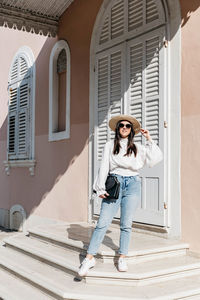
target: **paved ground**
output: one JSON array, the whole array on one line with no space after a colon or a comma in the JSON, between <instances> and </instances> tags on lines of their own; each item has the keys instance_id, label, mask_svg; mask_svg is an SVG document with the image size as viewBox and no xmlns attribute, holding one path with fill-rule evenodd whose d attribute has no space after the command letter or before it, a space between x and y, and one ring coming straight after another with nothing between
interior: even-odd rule
<instances>
[{"instance_id":1,"label":"paved ground","mask_svg":"<svg viewBox=\"0 0 200 300\"><path fill-rule=\"evenodd\" d=\"M3 239L10 236L18 234L18 232L14 231L8 230L0 226L0 245L4 244L3 243ZM1 297L0 299L1 300Z\"/></svg>"}]
</instances>

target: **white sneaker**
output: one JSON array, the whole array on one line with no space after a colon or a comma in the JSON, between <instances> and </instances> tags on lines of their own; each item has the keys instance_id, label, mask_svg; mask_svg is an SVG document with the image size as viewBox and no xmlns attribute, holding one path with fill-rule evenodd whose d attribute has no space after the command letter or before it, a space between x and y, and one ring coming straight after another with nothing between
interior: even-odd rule
<instances>
[{"instance_id":1,"label":"white sneaker","mask_svg":"<svg viewBox=\"0 0 200 300\"><path fill-rule=\"evenodd\" d=\"M96 263L95 258L94 260L94 256L92 259L86 258L84 259L79 268L78 275L81 276L86 276L88 271L90 268L94 267L94 266Z\"/></svg>"},{"instance_id":2,"label":"white sneaker","mask_svg":"<svg viewBox=\"0 0 200 300\"><path fill-rule=\"evenodd\" d=\"M128 269L127 263L125 259L126 258L120 257L118 261L118 270L121 272L126 272Z\"/></svg>"}]
</instances>

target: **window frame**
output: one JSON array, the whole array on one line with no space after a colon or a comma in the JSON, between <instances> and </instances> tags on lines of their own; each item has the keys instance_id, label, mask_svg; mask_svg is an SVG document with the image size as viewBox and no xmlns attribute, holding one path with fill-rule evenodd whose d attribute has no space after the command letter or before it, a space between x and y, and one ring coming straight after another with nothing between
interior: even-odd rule
<instances>
[{"instance_id":1,"label":"window frame","mask_svg":"<svg viewBox=\"0 0 200 300\"><path fill-rule=\"evenodd\" d=\"M10 86L16 84L16 80L11 82L12 71L15 63L18 58L21 57L26 60L28 66L30 78L29 77L30 85L30 96L29 111L30 109L29 118L29 124L30 128L28 138L30 142L29 145L29 149L28 158L12 159L9 158L9 124L7 124L7 159L4 163L5 170L7 175L10 175L10 167L28 167L29 169L30 175L34 175L34 168L36 164L35 155L35 96L36 76L35 59L32 50L27 46L23 46L18 49L12 60L10 67L8 81L8 91ZM10 111L8 110L8 120L10 115ZM28 76L25 76L20 82L21 82ZM8 101L8 108L9 110L9 99Z\"/></svg>"},{"instance_id":2,"label":"window frame","mask_svg":"<svg viewBox=\"0 0 200 300\"><path fill-rule=\"evenodd\" d=\"M70 50L68 44L65 40L59 40L53 47L50 55L49 70L49 141L57 141L71 138L70 137L70 100L71 78L71 69L70 54ZM66 81L66 105L65 126L65 130L58 132L53 132L56 125L57 119L56 115L58 110L58 89L57 60L61 50L65 49L66 53L67 59L67 64L66 68L67 72Z\"/></svg>"}]
</instances>

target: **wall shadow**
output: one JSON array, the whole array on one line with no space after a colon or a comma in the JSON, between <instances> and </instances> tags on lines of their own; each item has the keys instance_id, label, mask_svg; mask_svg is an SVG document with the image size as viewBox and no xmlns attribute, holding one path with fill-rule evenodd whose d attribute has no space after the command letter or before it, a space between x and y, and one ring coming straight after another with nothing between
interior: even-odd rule
<instances>
[{"instance_id":1,"label":"wall shadow","mask_svg":"<svg viewBox=\"0 0 200 300\"><path fill-rule=\"evenodd\" d=\"M56 142L48 142L49 99L48 89L49 85L49 59L50 53L55 42L50 38L47 39L38 56L35 63L37 76L36 85L35 120L35 156L37 163L34 177L29 176L28 169L11 169L11 176L6 178L9 187L7 192L9 195L8 207L14 205L13 201L23 206L27 213L28 218L55 187L62 178L77 161L88 143L93 140L93 136L89 136L89 59L89 52L92 30L95 18L93 15L91 21L86 10L81 20L73 17L77 15L77 11L82 13L85 1L79 0L73 2L61 19L60 26L63 26L62 22L63 18L72 18L76 20L76 28L71 27L72 35L76 39L76 32L87 35L88 45L83 47L87 47L87 56L83 71L82 66L79 62L85 59L79 50L71 45L69 40L69 45L71 49L71 57L72 61L71 68L71 76L72 80L71 89L71 132L70 139ZM182 12L182 27L186 25L191 16L192 12L196 11L200 5L199 1L193 1L181 0L181 6L183 3ZM0 141L6 141L7 137L7 130L8 118L6 118L0 129ZM152 49L150 56L148 58L145 68L147 68L155 58L163 46L160 48L156 47ZM77 188L77 183L72 181L72 188L76 190L77 199L82 199L81 189ZM132 77L133 83L137 84L140 76L137 71L133 71ZM81 181L82 176L87 174L87 170L82 170L80 166L77 181ZM66 189L66 206L71 205L69 209L74 205L71 201ZM83 33L83 25L87 24L89 28L86 33ZM82 93L82 86L79 85L81 81L87 85ZM95 5L93 0L87 1L88 9L90 5ZM59 39L64 38L68 40L68 36L59 34ZM104 119L108 111L105 111L102 119ZM83 184L88 184L84 177ZM177 24L177 31L178 29L181 24ZM81 70L78 76L77 69ZM3 154L7 150L3 148ZM1 157L3 161L7 157ZM142 65L141 72L144 70ZM59 201L58 197L55 201ZM82 40L80 39L80 46ZM94 126L100 125L101 123Z\"/></svg>"},{"instance_id":2,"label":"wall shadow","mask_svg":"<svg viewBox=\"0 0 200 300\"><path fill-rule=\"evenodd\" d=\"M200 6L200 1L198 0L189 1L185 0L180 0L181 10L181 16L182 18L181 27L184 27L190 19L192 15L192 13L194 13Z\"/></svg>"}]
</instances>

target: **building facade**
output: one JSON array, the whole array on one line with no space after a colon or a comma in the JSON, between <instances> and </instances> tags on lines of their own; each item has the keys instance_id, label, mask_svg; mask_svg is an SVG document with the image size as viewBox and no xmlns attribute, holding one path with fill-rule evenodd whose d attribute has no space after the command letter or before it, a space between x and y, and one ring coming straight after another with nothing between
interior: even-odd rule
<instances>
[{"instance_id":1,"label":"building facade","mask_svg":"<svg viewBox=\"0 0 200 300\"><path fill-rule=\"evenodd\" d=\"M190 247L195 251L200 251L200 240L196 229L200 224L199 218L198 183L199 160L198 125L200 121L198 101L198 62L200 58L200 42L196 28L200 22L200 10L198 1L146 0L75 0L64 7L59 19L55 37L29 32L27 25L20 29L11 23L10 28L0 27L1 47L1 70L0 74L1 90L1 113L0 149L2 166L0 174L1 195L0 200L0 222L2 226L14 228L20 224L25 228L39 224L60 221L90 221L99 213L100 201L92 196L92 184L98 170L104 143L114 135L107 130L107 122L111 116L121 113L132 114L141 122L143 128L147 128L164 153L164 160L153 168L144 168L140 173L142 180L142 193L141 202L134 219L135 225L158 229L169 238L179 237L190 243ZM145 143L141 135L137 135L137 142ZM37 28L43 27L37 23Z\"/></svg>"}]
</instances>

